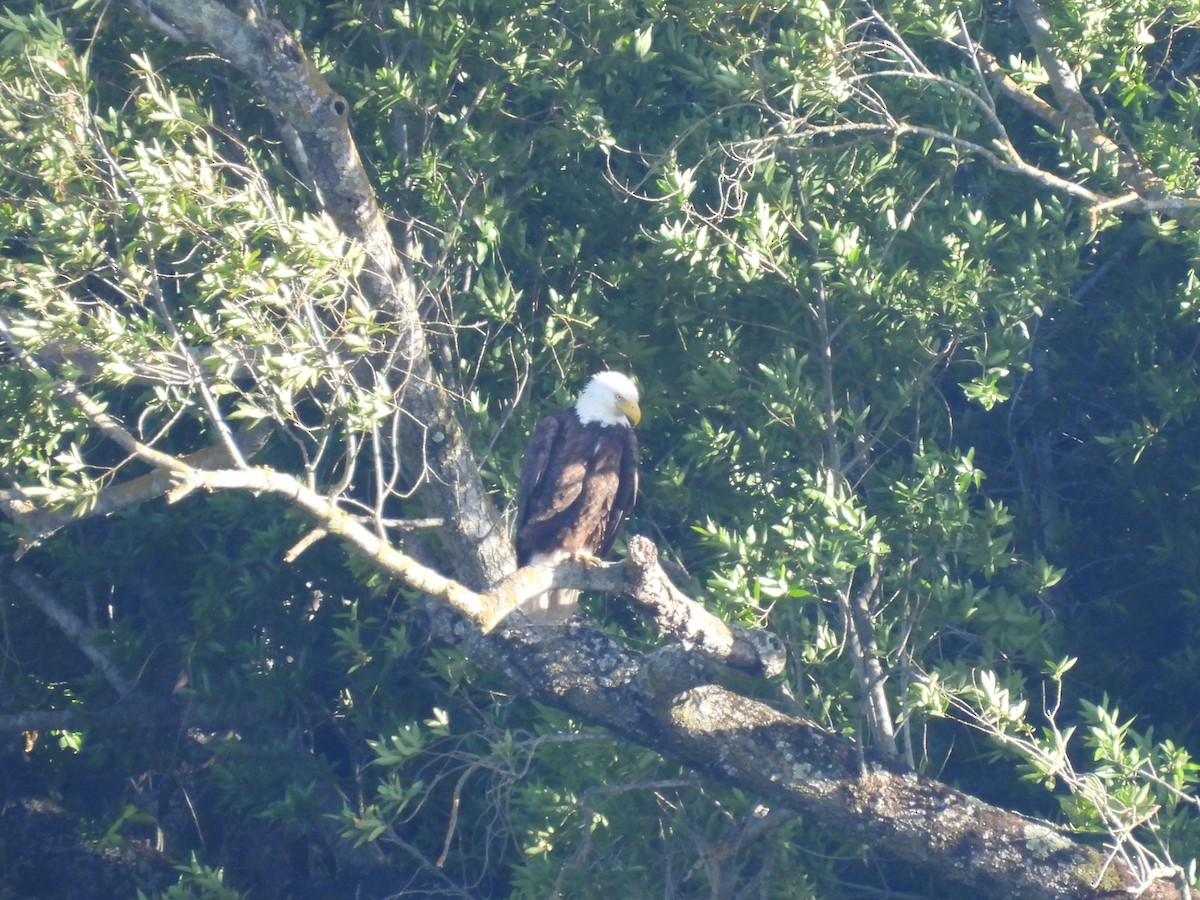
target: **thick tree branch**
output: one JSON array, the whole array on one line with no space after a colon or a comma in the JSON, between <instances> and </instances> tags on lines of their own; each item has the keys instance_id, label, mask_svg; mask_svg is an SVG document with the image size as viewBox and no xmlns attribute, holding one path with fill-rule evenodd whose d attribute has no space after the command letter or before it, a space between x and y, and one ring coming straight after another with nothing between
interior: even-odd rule
<instances>
[{"instance_id":1,"label":"thick tree branch","mask_svg":"<svg viewBox=\"0 0 1200 900\"><path fill-rule=\"evenodd\" d=\"M1060 898L1126 897L1143 880L1121 861L1114 861L1100 884L1106 853L1077 842L1046 823L991 806L875 755L795 714L788 714L707 681L703 666L686 653L637 654L584 625L567 625L546 641L543 628L504 624L489 636L466 631L450 617L434 620L440 634L461 644L475 658L503 672L546 703L575 712L635 742L753 794L768 805L789 808L954 881L995 897ZM1178 890L1165 877L1144 886L1143 897L1176 898Z\"/></svg>"},{"instance_id":2,"label":"thick tree branch","mask_svg":"<svg viewBox=\"0 0 1200 900\"><path fill-rule=\"evenodd\" d=\"M215 0L133 0L132 7L161 31L166 23L169 37L207 45L251 80L276 115L294 130L302 144L323 208L331 215L345 234L370 243L367 250L374 266L370 298L392 307L403 303L397 292L411 288L387 234L374 192L349 131L349 103L333 91L282 23L250 12L245 19Z\"/></svg>"},{"instance_id":3,"label":"thick tree branch","mask_svg":"<svg viewBox=\"0 0 1200 900\"><path fill-rule=\"evenodd\" d=\"M359 284L367 301L390 317L399 338L393 356L382 369L407 415L403 456L422 467L410 474L422 485L426 512L445 521L442 538L449 558L462 580L480 589L513 569L513 555L497 513L486 492L462 426L429 357L426 334L419 315L419 287L395 247L349 129L349 105L328 84L281 22L251 13L244 19L214 0L131 0L131 7L153 25L172 37L206 45L249 79L295 139L289 143L304 153L304 165L323 207L345 235L361 245L367 258ZM393 213L404 219L403 209Z\"/></svg>"},{"instance_id":4,"label":"thick tree branch","mask_svg":"<svg viewBox=\"0 0 1200 900\"><path fill-rule=\"evenodd\" d=\"M759 677L773 677L781 673L786 663L786 652L780 639L769 631L748 628L722 620L696 601L688 597L672 583L660 565L657 548L647 537L636 535L629 539L627 557L623 563L592 566L568 560L550 567L525 567L503 580L482 601L492 614L482 624L485 634L501 623L527 599L552 588L571 588L626 595L658 632L689 650L695 650L712 660Z\"/></svg>"},{"instance_id":5,"label":"thick tree branch","mask_svg":"<svg viewBox=\"0 0 1200 900\"><path fill-rule=\"evenodd\" d=\"M701 604L683 594L670 580L659 564L657 547L647 538L639 535L629 538L626 564L626 585L622 588L660 633L680 643L684 648L696 650L731 667L762 677L774 677L782 672L786 663L786 651L778 637L767 630L745 628L735 623L726 622L710 612Z\"/></svg>"}]
</instances>

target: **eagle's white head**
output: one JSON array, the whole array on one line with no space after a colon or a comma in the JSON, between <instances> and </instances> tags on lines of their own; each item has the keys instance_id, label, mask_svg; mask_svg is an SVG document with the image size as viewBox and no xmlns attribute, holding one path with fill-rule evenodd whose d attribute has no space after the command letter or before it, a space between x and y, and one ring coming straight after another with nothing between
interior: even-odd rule
<instances>
[{"instance_id":1,"label":"eagle's white head","mask_svg":"<svg viewBox=\"0 0 1200 900\"><path fill-rule=\"evenodd\" d=\"M593 376L581 393L575 405L576 414L583 424L597 422L604 426L617 425L636 425L640 422L639 391L628 376L614 371L604 371Z\"/></svg>"}]
</instances>

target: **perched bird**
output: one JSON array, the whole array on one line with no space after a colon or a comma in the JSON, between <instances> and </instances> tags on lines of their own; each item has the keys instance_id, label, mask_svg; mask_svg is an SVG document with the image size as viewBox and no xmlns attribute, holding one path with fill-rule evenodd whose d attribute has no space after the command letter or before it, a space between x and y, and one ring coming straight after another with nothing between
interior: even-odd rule
<instances>
[{"instance_id":1,"label":"perched bird","mask_svg":"<svg viewBox=\"0 0 1200 900\"><path fill-rule=\"evenodd\" d=\"M534 565L572 558L588 563L597 562L610 551L623 521L634 505L638 483L638 441L633 428L641 419L638 390L628 376L611 370L592 376L573 407L540 419L531 435L523 461L518 492L515 545L519 566ZM570 589L554 589L529 599L522 607L527 616L542 624L558 624L569 618L575 611L579 591Z\"/></svg>"}]
</instances>

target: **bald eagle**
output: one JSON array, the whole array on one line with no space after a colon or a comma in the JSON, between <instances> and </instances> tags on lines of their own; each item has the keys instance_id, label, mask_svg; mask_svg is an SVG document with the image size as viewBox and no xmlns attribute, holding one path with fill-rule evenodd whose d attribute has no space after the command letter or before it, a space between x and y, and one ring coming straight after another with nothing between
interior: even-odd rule
<instances>
[{"instance_id":1,"label":"bald eagle","mask_svg":"<svg viewBox=\"0 0 1200 900\"><path fill-rule=\"evenodd\" d=\"M515 547L520 567L574 558L586 562L596 562L610 551L622 523L634 504L638 483L638 442L633 427L640 422L639 393L632 381L620 372L604 371L592 377L572 407L540 419L532 433L523 460L518 491ZM532 620L545 624L563 623L574 611L579 591L569 589L555 589L531 598L521 607Z\"/></svg>"}]
</instances>

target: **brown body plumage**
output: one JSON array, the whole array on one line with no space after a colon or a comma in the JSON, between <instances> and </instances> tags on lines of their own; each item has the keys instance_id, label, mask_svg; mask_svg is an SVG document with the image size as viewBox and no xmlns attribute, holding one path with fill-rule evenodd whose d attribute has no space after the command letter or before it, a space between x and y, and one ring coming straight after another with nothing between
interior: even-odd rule
<instances>
[{"instance_id":1,"label":"brown body plumage","mask_svg":"<svg viewBox=\"0 0 1200 900\"><path fill-rule=\"evenodd\" d=\"M525 454L519 483L515 543L519 565L533 565L573 558L588 560L601 558L609 552L636 498L638 477L638 440L631 426L640 420L637 391L629 379L617 373L601 373L591 380L575 407L543 418L536 425ZM530 617L542 623L561 622L574 612L578 591L557 588L529 600L523 608Z\"/></svg>"}]
</instances>

